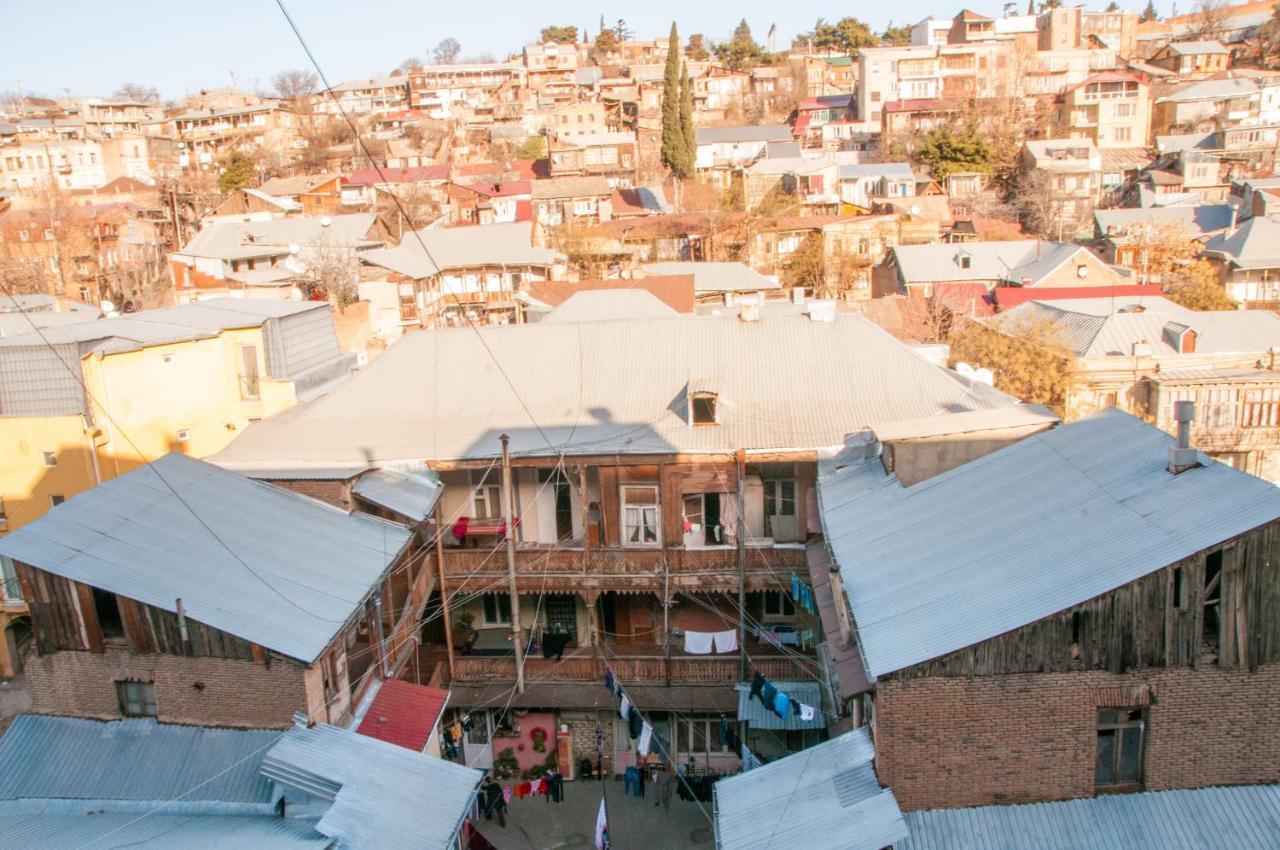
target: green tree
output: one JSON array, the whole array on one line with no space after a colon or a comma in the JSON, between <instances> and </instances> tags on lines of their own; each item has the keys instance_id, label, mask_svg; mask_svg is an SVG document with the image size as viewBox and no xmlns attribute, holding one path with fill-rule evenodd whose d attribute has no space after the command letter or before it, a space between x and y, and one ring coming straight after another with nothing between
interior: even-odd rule
<instances>
[{"instance_id":1,"label":"green tree","mask_svg":"<svg viewBox=\"0 0 1280 850\"><path fill-rule=\"evenodd\" d=\"M223 163L223 169L218 179L218 188L224 192L229 192L252 185L256 178L256 161L248 155L239 151L232 151Z\"/></svg>"},{"instance_id":2,"label":"green tree","mask_svg":"<svg viewBox=\"0 0 1280 850\"><path fill-rule=\"evenodd\" d=\"M544 43L576 44L578 37L578 29L574 26L553 26L544 27L540 32L540 41Z\"/></svg>"},{"instance_id":3,"label":"green tree","mask_svg":"<svg viewBox=\"0 0 1280 850\"><path fill-rule=\"evenodd\" d=\"M1107 7L1105 11L1110 12L1116 12L1120 11L1120 6L1115 0L1111 0Z\"/></svg>"},{"instance_id":4,"label":"green tree","mask_svg":"<svg viewBox=\"0 0 1280 850\"><path fill-rule=\"evenodd\" d=\"M941 179L958 172L977 172L987 174L992 172L992 149L988 142L975 134L967 134L949 129L939 129L926 134L917 151L918 158L930 168L931 174L935 179Z\"/></svg>"},{"instance_id":5,"label":"green tree","mask_svg":"<svg viewBox=\"0 0 1280 850\"><path fill-rule=\"evenodd\" d=\"M790 288L802 288L820 290L825 288L826 271L825 264L825 249L823 237L819 231L807 235L790 255L782 267L780 277L783 286Z\"/></svg>"},{"instance_id":6,"label":"green tree","mask_svg":"<svg viewBox=\"0 0 1280 850\"><path fill-rule=\"evenodd\" d=\"M834 48L854 56L860 48L877 46L879 39L864 22L852 17L847 17L831 24L823 19L818 20L810 37L815 47Z\"/></svg>"},{"instance_id":7,"label":"green tree","mask_svg":"<svg viewBox=\"0 0 1280 850\"><path fill-rule=\"evenodd\" d=\"M546 156L546 149L544 136L536 135L527 138L523 144L516 150L515 154L517 159L540 159Z\"/></svg>"},{"instance_id":8,"label":"green tree","mask_svg":"<svg viewBox=\"0 0 1280 850\"><path fill-rule=\"evenodd\" d=\"M688 165L689 175L693 172L696 159L697 145L693 113L693 90L688 73L687 64L682 64L680 103L680 125L685 147Z\"/></svg>"},{"instance_id":9,"label":"green tree","mask_svg":"<svg viewBox=\"0 0 1280 850\"><path fill-rule=\"evenodd\" d=\"M1148 0L1147 4L1144 8L1139 17L1139 22L1152 22L1158 20L1158 13L1154 4L1154 0Z\"/></svg>"},{"instance_id":10,"label":"green tree","mask_svg":"<svg viewBox=\"0 0 1280 850\"><path fill-rule=\"evenodd\" d=\"M688 177L692 172L692 155L688 148L681 121L681 89L680 85L681 67L677 27L674 21L671 28L665 69L662 108L661 161L676 177Z\"/></svg>"},{"instance_id":11,"label":"green tree","mask_svg":"<svg viewBox=\"0 0 1280 850\"><path fill-rule=\"evenodd\" d=\"M889 46L907 46L911 44L912 30L910 25L893 26L891 22L882 34L881 39L882 44Z\"/></svg>"},{"instance_id":12,"label":"green tree","mask_svg":"<svg viewBox=\"0 0 1280 850\"><path fill-rule=\"evenodd\" d=\"M715 46L714 51L716 56L727 67L733 70L743 70L762 63L766 58L764 50L753 38L748 23L743 18L738 25L729 41Z\"/></svg>"}]
</instances>

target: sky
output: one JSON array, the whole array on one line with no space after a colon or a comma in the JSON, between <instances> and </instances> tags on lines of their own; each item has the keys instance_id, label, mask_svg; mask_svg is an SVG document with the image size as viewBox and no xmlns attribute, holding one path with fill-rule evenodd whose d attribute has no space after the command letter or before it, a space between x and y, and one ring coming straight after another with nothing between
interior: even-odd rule
<instances>
[{"instance_id":1,"label":"sky","mask_svg":"<svg viewBox=\"0 0 1280 850\"><path fill-rule=\"evenodd\" d=\"M134 81L156 86L164 98L177 98L199 90L230 85L269 88L272 75L283 70L310 66L274 0L216 0L212 2L129 0L119 4L85 0L47 0L9 5L4 15L6 36L0 53L0 91L16 89L43 96L108 96L122 83ZM448 36L460 41L463 57L487 53L501 58L536 40L540 28L551 24L585 26L594 38L602 15L610 27L622 16L637 39L666 35L674 19L682 38L699 31L712 40L725 40L743 16L762 43L772 23L777 25L776 48L784 48L795 34L811 29L818 17L833 20L852 14L881 31L888 23L914 23L929 15L952 16L967 2L960 0L901 0L891 3L739 0L728 13L719 4L661 0L590 7L572 1L439 3L407 0L284 0L331 83L387 73L407 57L428 57L432 46ZM1004 4L998 0L975 0L966 6L985 15L999 15ZM1121 7L1139 10L1146 0L1121 0ZM1166 15L1172 0L1157 0L1157 8Z\"/></svg>"}]
</instances>

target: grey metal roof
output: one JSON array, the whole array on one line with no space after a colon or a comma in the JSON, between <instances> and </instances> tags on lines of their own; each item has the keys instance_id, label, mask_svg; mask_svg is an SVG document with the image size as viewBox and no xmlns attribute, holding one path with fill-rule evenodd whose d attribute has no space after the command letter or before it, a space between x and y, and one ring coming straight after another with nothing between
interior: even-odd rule
<instances>
[{"instance_id":1,"label":"grey metal roof","mask_svg":"<svg viewBox=\"0 0 1280 850\"><path fill-rule=\"evenodd\" d=\"M1023 278L1030 278L1033 285L1043 276L1054 270L1085 249L1080 246L1067 243L1030 240L990 241L897 246L893 252L902 279L909 284L936 282L1007 280L1021 282ZM961 267L961 257L968 257L969 268Z\"/></svg>"},{"instance_id":2,"label":"grey metal roof","mask_svg":"<svg viewBox=\"0 0 1280 850\"><path fill-rule=\"evenodd\" d=\"M573 294L543 318L543 322L583 322L634 319L662 319L679 315L676 311L646 290L622 288L614 289L585 290Z\"/></svg>"},{"instance_id":3,"label":"grey metal roof","mask_svg":"<svg viewBox=\"0 0 1280 850\"><path fill-rule=\"evenodd\" d=\"M218 258L226 260L246 257L267 256L288 253L290 244L309 247L326 242L344 246L367 245L366 238L376 220L375 213L354 213L329 216L302 216L254 222L228 222L206 225L177 253L184 256Z\"/></svg>"},{"instance_id":4,"label":"grey metal roof","mask_svg":"<svg viewBox=\"0 0 1280 850\"><path fill-rule=\"evenodd\" d=\"M773 125L757 125L706 127L696 128L696 141L697 145L752 142L790 142L792 138L791 128L783 123Z\"/></svg>"},{"instance_id":5,"label":"grey metal roof","mask_svg":"<svg viewBox=\"0 0 1280 850\"><path fill-rule=\"evenodd\" d=\"M213 801L261 805L265 815L272 803L269 782L257 772L263 754L281 736L279 731L232 730L156 723L155 719L128 719L109 722L65 717L19 715L0 741L0 801L47 799L90 801L167 801L179 791L193 789L181 799L185 804Z\"/></svg>"},{"instance_id":6,"label":"grey metal roof","mask_svg":"<svg viewBox=\"0 0 1280 850\"><path fill-rule=\"evenodd\" d=\"M440 482L432 475L402 472L388 469L371 470L358 479L352 489L353 494L367 501L395 512L415 522L419 522L431 516L442 493Z\"/></svg>"},{"instance_id":7,"label":"grey metal roof","mask_svg":"<svg viewBox=\"0 0 1280 850\"><path fill-rule=\"evenodd\" d=\"M1015 335L1023 328L1048 325L1055 339L1078 357L1132 356L1134 344L1149 343L1154 354L1163 356L1179 354L1168 342L1166 330L1173 322L1196 331L1196 355L1261 353L1280 347L1280 317L1268 311L1191 311L1159 296L1126 297L1028 301L987 320L988 326Z\"/></svg>"},{"instance_id":8,"label":"grey metal roof","mask_svg":"<svg viewBox=\"0 0 1280 850\"><path fill-rule=\"evenodd\" d=\"M780 283L739 262L716 262L671 261L645 264L641 267L646 273L658 276L679 275L693 275L695 292L751 292L780 289Z\"/></svg>"},{"instance_id":9,"label":"grey metal roof","mask_svg":"<svg viewBox=\"0 0 1280 850\"><path fill-rule=\"evenodd\" d=\"M353 850L421 850L450 847L470 806L483 772L332 726L318 725L308 728L294 727L268 752L261 767L265 777L314 796L333 800L315 828L320 832L338 840L341 847Z\"/></svg>"},{"instance_id":10,"label":"grey metal roof","mask_svg":"<svg viewBox=\"0 0 1280 850\"><path fill-rule=\"evenodd\" d=\"M838 161L829 157L775 157L771 156L757 161L746 169L746 173L753 175L766 175L807 174L838 166Z\"/></svg>"},{"instance_id":11,"label":"grey metal roof","mask_svg":"<svg viewBox=\"0 0 1280 850\"><path fill-rule=\"evenodd\" d=\"M1098 210L1094 214L1095 224L1101 234L1112 232L1118 235L1127 228L1145 225L1183 225L1189 236L1202 236L1227 227L1231 224L1233 208L1231 204L1200 204L1196 205L1151 208L1133 208Z\"/></svg>"},{"instance_id":12,"label":"grey metal roof","mask_svg":"<svg viewBox=\"0 0 1280 850\"><path fill-rule=\"evenodd\" d=\"M852 180L864 177L886 177L904 179L916 179L909 163L903 162L887 162L885 163L841 163L838 172L840 180Z\"/></svg>"},{"instance_id":13,"label":"grey metal roof","mask_svg":"<svg viewBox=\"0 0 1280 850\"><path fill-rule=\"evenodd\" d=\"M1280 517L1280 492L1271 484L1200 455L1201 466L1175 476L1167 471L1167 450L1173 438L1127 414L1112 409L1024 440L905 489L875 461L834 472L823 468L819 483L822 523L856 623L868 672L877 677L950 653L1055 614Z\"/></svg>"},{"instance_id":14,"label":"grey metal roof","mask_svg":"<svg viewBox=\"0 0 1280 850\"><path fill-rule=\"evenodd\" d=\"M1201 100L1221 100L1253 94L1259 92L1259 85L1254 79L1243 77L1206 80L1189 84L1170 93L1156 98L1155 103L1168 102L1180 103Z\"/></svg>"},{"instance_id":15,"label":"grey metal roof","mask_svg":"<svg viewBox=\"0 0 1280 850\"><path fill-rule=\"evenodd\" d=\"M1270 850L1280 845L1280 785L1221 787L1110 795L1093 798L1024 805L916 811L904 815L911 835L895 847L901 850L1082 850L1086 848L1124 848L1128 850L1216 850Z\"/></svg>"},{"instance_id":16,"label":"grey metal roof","mask_svg":"<svg viewBox=\"0 0 1280 850\"><path fill-rule=\"evenodd\" d=\"M1228 259L1239 268L1280 268L1280 223L1265 216L1256 216L1249 219L1231 233L1220 233L1205 242L1205 251Z\"/></svg>"},{"instance_id":17,"label":"grey metal roof","mask_svg":"<svg viewBox=\"0 0 1280 850\"><path fill-rule=\"evenodd\" d=\"M1202 40L1198 41L1173 42L1166 46L1173 54L1182 55L1226 54L1230 52L1219 42L1215 40Z\"/></svg>"},{"instance_id":18,"label":"grey metal roof","mask_svg":"<svg viewBox=\"0 0 1280 850\"><path fill-rule=\"evenodd\" d=\"M173 452L152 463L79 494L33 522L0 539L0 552L20 562L172 612L181 597L187 617L307 663L317 657L360 606L410 537L408 529L367 515L348 515L335 508ZM191 510L174 498L171 486Z\"/></svg>"},{"instance_id":19,"label":"grey metal roof","mask_svg":"<svg viewBox=\"0 0 1280 850\"><path fill-rule=\"evenodd\" d=\"M71 848L129 848L145 850L246 850L322 850L336 846L331 839L315 831L315 820L307 818L283 818L273 815L245 816L213 815L196 816L164 814L106 814L91 812L75 814L8 814L0 810L0 832L7 846L24 850L67 850Z\"/></svg>"},{"instance_id":20,"label":"grey metal roof","mask_svg":"<svg viewBox=\"0 0 1280 850\"><path fill-rule=\"evenodd\" d=\"M736 687L738 694L737 720L746 721L752 729L779 730L826 729L826 719L822 711L822 698L819 682L773 681L775 687L796 701L815 708L815 715L812 720L803 721L794 712L784 719L765 707L761 701L750 696L750 683L738 683Z\"/></svg>"},{"instance_id":21,"label":"grey metal roof","mask_svg":"<svg viewBox=\"0 0 1280 850\"><path fill-rule=\"evenodd\" d=\"M757 323L717 317L685 317L661 320L529 324L501 327L430 330L407 335L338 388L304 407L253 424L215 458L219 464L284 466L491 457L499 452L498 434L508 432L513 453L544 455L563 449L569 454L706 452L834 446L870 421L885 422L1015 406L1017 400L988 389L965 386L951 373L929 363L861 315L835 314L830 322L764 312ZM719 426L690 428L681 402L693 375L719 382ZM635 351L662 351L664 356L636 359Z\"/></svg>"},{"instance_id":22,"label":"grey metal roof","mask_svg":"<svg viewBox=\"0 0 1280 850\"><path fill-rule=\"evenodd\" d=\"M539 266L551 265L563 256L549 249L532 246L532 222L509 223L463 227L424 229L417 232L417 236L406 233L397 247L365 251L360 256L362 261L417 279L432 277L442 270L486 265Z\"/></svg>"},{"instance_id":23,"label":"grey metal roof","mask_svg":"<svg viewBox=\"0 0 1280 850\"><path fill-rule=\"evenodd\" d=\"M876 754L865 726L753 770L719 780L714 787L716 850L769 850L773 848L803 848L807 850L877 850L895 844L907 835L907 827L891 790L880 787L871 762Z\"/></svg>"}]
</instances>

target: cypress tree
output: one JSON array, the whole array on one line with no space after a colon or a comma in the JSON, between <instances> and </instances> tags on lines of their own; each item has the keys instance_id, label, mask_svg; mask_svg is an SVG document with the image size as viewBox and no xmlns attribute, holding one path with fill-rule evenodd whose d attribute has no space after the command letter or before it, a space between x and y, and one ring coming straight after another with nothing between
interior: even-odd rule
<instances>
[{"instance_id":1,"label":"cypress tree","mask_svg":"<svg viewBox=\"0 0 1280 850\"><path fill-rule=\"evenodd\" d=\"M687 147L681 125L680 58L680 44L676 25L673 21L670 33L667 58L664 73L664 82L662 108L661 160L666 167L682 177L686 167Z\"/></svg>"},{"instance_id":2,"label":"cypress tree","mask_svg":"<svg viewBox=\"0 0 1280 850\"><path fill-rule=\"evenodd\" d=\"M686 177L692 176L695 166L697 147L693 116L693 93L688 73L687 64L682 64L680 108L679 114L684 146L684 169L679 176Z\"/></svg>"}]
</instances>

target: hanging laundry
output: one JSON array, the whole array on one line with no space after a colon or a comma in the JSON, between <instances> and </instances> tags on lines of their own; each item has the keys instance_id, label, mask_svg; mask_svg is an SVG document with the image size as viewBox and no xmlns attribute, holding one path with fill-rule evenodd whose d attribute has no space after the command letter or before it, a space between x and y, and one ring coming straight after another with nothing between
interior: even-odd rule
<instances>
[{"instance_id":1,"label":"hanging laundry","mask_svg":"<svg viewBox=\"0 0 1280 850\"><path fill-rule=\"evenodd\" d=\"M797 575L793 572L790 577L791 596L794 601L799 602L801 595L801 581Z\"/></svg>"},{"instance_id":2,"label":"hanging laundry","mask_svg":"<svg viewBox=\"0 0 1280 850\"><path fill-rule=\"evenodd\" d=\"M762 691L766 681L762 675L757 672L753 672L749 697L756 697L763 700Z\"/></svg>"},{"instance_id":3,"label":"hanging laundry","mask_svg":"<svg viewBox=\"0 0 1280 850\"><path fill-rule=\"evenodd\" d=\"M737 651L738 647L736 630L732 629L713 633L715 652L723 654Z\"/></svg>"},{"instance_id":4,"label":"hanging laundry","mask_svg":"<svg viewBox=\"0 0 1280 850\"><path fill-rule=\"evenodd\" d=\"M514 793L517 798L523 798L531 795L531 782L524 782L516 785L514 788Z\"/></svg>"},{"instance_id":5,"label":"hanging laundry","mask_svg":"<svg viewBox=\"0 0 1280 850\"><path fill-rule=\"evenodd\" d=\"M726 718L722 715L719 720L719 724L718 728L719 734L719 742L722 748L723 747L727 746L729 738L729 724Z\"/></svg>"},{"instance_id":6,"label":"hanging laundry","mask_svg":"<svg viewBox=\"0 0 1280 850\"><path fill-rule=\"evenodd\" d=\"M648 756L653 733L653 728L648 722L643 722L641 732L637 746L637 752L640 757L646 757Z\"/></svg>"},{"instance_id":7,"label":"hanging laundry","mask_svg":"<svg viewBox=\"0 0 1280 850\"><path fill-rule=\"evenodd\" d=\"M780 718L785 719L789 716L791 705L791 700L787 695L781 692L776 692L775 696L774 711Z\"/></svg>"},{"instance_id":8,"label":"hanging laundry","mask_svg":"<svg viewBox=\"0 0 1280 850\"><path fill-rule=\"evenodd\" d=\"M630 738L635 739L641 735L644 723L643 718L638 710L632 705L628 718L629 730L628 728Z\"/></svg>"},{"instance_id":9,"label":"hanging laundry","mask_svg":"<svg viewBox=\"0 0 1280 850\"><path fill-rule=\"evenodd\" d=\"M605 685L608 691L612 694L616 693L616 688L614 676L612 670L606 667L605 681Z\"/></svg>"},{"instance_id":10,"label":"hanging laundry","mask_svg":"<svg viewBox=\"0 0 1280 850\"><path fill-rule=\"evenodd\" d=\"M740 749L741 758L744 772L762 766L762 762L743 744Z\"/></svg>"},{"instance_id":11,"label":"hanging laundry","mask_svg":"<svg viewBox=\"0 0 1280 850\"><path fill-rule=\"evenodd\" d=\"M608 850L609 843L607 832L608 832L606 810L604 797L602 796L601 802L596 821L595 830L595 838L594 845L597 850Z\"/></svg>"},{"instance_id":12,"label":"hanging laundry","mask_svg":"<svg viewBox=\"0 0 1280 850\"><path fill-rule=\"evenodd\" d=\"M789 698L790 714L798 716L800 711L800 703L793 698Z\"/></svg>"},{"instance_id":13,"label":"hanging laundry","mask_svg":"<svg viewBox=\"0 0 1280 850\"><path fill-rule=\"evenodd\" d=\"M619 708L619 714L622 719L626 720L630 709L631 705L630 701L626 694L622 692L621 696L621 700Z\"/></svg>"},{"instance_id":14,"label":"hanging laundry","mask_svg":"<svg viewBox=\"0 0 1280 850\"><path fill-rule=\"evenodd\" d=\"M531 788L531 794L536 795L540 794L545 796L548 792L548 784L545 778L539 778L532 783Z\"/></svg>"},{"instance_id":15,"label":"hanging laundry","mask_svg":"<svg viewBox=\"0 0 1280 850\"><path fill-rule=\"evenodd\" d=\"M685 652L689 654L700 655L711 654L713 651L713 633L705 632L685 631Z\"/></svg>"},{"instance_id":16,"label":"hanging laundry","mask_svg":"<svg viewBox=\"0 0 1280 850\"><path fill-rule=\"evenodd\" d=\"M764 705L772 711L778 692L775 686L767 680L765 680L761 695L761 700Z\"/></svg>"},{"instance_id":17,"label":"hanging laundry","mask_svg":"<svg viewBox=\"0 0 1280 850\"><path fill-rule=\"evenodd\" d=\"M816 710L811 706L803 704L800 704L799 711L800 719L803 721L812 721L816 715Z\"/></svg>"},{"instance_id":18,"label":"hanging laundry","mask_svg":"<svg viewBox=\"0 0 1280 850\"><path fill-rule=\"evenodd\" d=\"M808 613L813 613L815 609L815 605L812 588L807 584L801 584L801 605Z\"/></svg>"}]
</instances>

